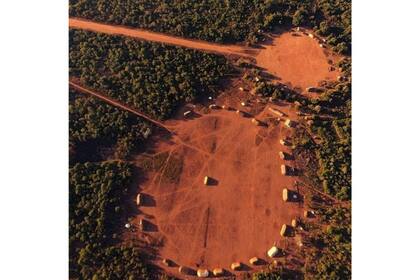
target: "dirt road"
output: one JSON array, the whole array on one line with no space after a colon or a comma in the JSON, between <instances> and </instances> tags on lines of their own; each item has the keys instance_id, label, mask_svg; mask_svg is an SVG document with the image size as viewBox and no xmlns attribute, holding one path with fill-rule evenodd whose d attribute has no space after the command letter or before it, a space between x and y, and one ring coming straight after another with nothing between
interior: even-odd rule
<instances>
[{"instance_id":1,"label":"dirt road","mask_svg":"<svg viewBox=\"0 0 420 280\"><path fill-rule=\"evenodd\" d=\"M163 43L206 51L231 55L248 56L255 56L257 50L237 45L223 45L211 43L203 41L182 38L144 30L106 24L94 22L82 19L70 18L69 23L70 28L80 29L103 33L121 35L132 37L138 39Z\"/></svg>"},{"instance_id":2,"label":"dirt road","mask_svg":"<svg viewBox=\"0 0 420 280\"><path fill-rule=\"evenodd\" d=\"M135 110L113 99L93 91L79 85L71 81L69 81L69 85L78 90L84 93L86 93L94 96L114 106L118 107L122 109L130 112L155 124L158 126L163 128L172 133L172 131L166 126L162 123L158 121L154 120L138 111Z\"/></svg>"},{"instance_id":3,"label":"dirt road","mask_svg":"<svg viewBox=\"0 0 420 280\"><path fill-rule=\"evenodd\" d=\"M321 47L317 39L309 37L303 33L296 33L286 32L278 36L273 36L270 44L263 44L260 49L250 48L238 45L225 45L206 42L197 40L187 39L150 31L122 26L117 26L109 24L99 23L83 19L69 18L69 27L79 29L108 34L121 35L147 41L150 41L173 45L226 55L233 55L251 58L255 61L257 66L266 71L285 84L288 84L291 88L296 87L302 90L308 87L317 86L322 81L333 81L337 79L339 71L330 65L328 61L338 63L339 57L325 47Z\"/></svg>"},{"instance_id":4,"label":"dirt road","mask_svg":"<svg viewBox=\"0 0 420 280\"><path fill-rule=\"evenodd\" d=\"M168 126L161 122L157 121L138 111L129 107L120 102L106 96L97 92L91 90L69 80L69 85L83 93L92 95L98 98L107 103L129 112L134 114L164 129L169 132L172 136L174 141L179 144L202 153L208 155L209 153L193 145L182 140L173 130L171 126Z\"/></svg>"}]
</instances>

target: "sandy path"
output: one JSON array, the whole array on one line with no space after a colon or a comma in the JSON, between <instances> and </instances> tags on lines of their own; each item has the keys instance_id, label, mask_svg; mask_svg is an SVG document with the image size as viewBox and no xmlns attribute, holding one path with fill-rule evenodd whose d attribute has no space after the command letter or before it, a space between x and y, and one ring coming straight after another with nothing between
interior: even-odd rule
<instances>
[{"instance_id":1,"label":"sandy path","mask_svg":"<svg viewBox=\"0 0 420 280\"><path fill-rule=\"evenodd\" d=\"M168 126L161 122L154 120L146 115L123 104L115 100L104 95L86 88L71 81L69 81L69 85L83 93L92 95L114 106L132 113L153 123L169 132L172 136L174 138L175 142L194 150L195 150L203 154L210 155L210 153L199 148L184 141L173 131L172 127Z\"/></svg>"},{"instance_id":2,"label":"sandy path","mask_svg":"<svg viewBox=\"0 0 420 280\"><path fill-rule=\"evenodd\" d=\"M82 19L70 18L69 21L69 27L71 28L87 30L101 33L122 35L132 37L138 39L163 43L173 45L196 49L212 52L226 54L244 56L254 56L258 50L237 45L223 45L211 43L203 41L182 38L149 31L145 30L113 25L94 22Z\"/></svg>"},{"instance_id":3,"label":"sandy path","mask_svg":"<svg viewBox=\"0 0 420 280\"><path fill-rule=\"evenodd\" d=\"M118 107L122 109L130 112L155 124L158 126L163 128L172 133L172 131L166 126L162 123L158 121L154 120L138 111L131 108L115 100L103 95L88 89L77 84L71 81L69 81L69 85L78 90L84 93L86 93L94 96L114 106Z\"/></svg>"}]
</instances>

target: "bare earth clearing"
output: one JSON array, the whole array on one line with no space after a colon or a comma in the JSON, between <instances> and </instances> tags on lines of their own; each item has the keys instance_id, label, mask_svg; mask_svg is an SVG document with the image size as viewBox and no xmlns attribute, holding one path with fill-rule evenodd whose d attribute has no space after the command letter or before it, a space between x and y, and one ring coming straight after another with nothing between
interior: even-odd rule
<instances>
[{"instance_id":1,"label":"bare earth clearing","mask_svg":"<svg viewBox=\"0 0 420 280\"><path fill-rule=\"evenodd\" d=\"M320 81L335 81L340 72L336 69L332 69L328 61L337 62L337 57L332 54L329 50L320 47L320 42L307 36L302 33L292 33L288 32L274 38L271 45L267 45L256 57L257 65L267 70L267 71L280 79L282 83L289 84L293 87L297 87L304 91L308 87L316 87Z\"/></svg>"},{"instance_id":2,"label":"bare earth clearing","mask_svg":"<svg viewBox=\"0 0 420 280\"><path fill-rule=\"evenodd\" d=\"M93 22L81 19L69 18L69 28L80 29L109 34L121 35L143 40L158 42L211 52L229 55L235 55L252 58L256 59L256 65L264 69L285 84L289 83L289 87L297 87L303 90L311 86L317 86L320 81L327 80L335 80L340 73L336 70L330 71L330 66L328 60L335 62L339 59L328 50L319 46L320 42L316 38L311 38L301 32L295 33L299 36L293 36L291 32L286 32L278 36L274 36L271 44L263 45L261 49L252 48L239 45L228 45L216 44L203 41L187 39L144 30Z\"/></svg>"},{"instance_id":3,"label":"bare earth clearing","mask_svg":"<svg viewBox=\"0 0 420 280\"><path fill-rule=\"evenodd\" d=\"M159 141L152 151L157 154L165 152L169 152L169 157L160 172L151 172L143 178L140 189L146 196L149 202L145 207L141 207L141 213L133 220L133 224L139 224L140 219L145 219L154 225L152 232L146 233L153 242L162 246L158 250L161 257L170 259L179 265L187 266L194 269L222 267L233 273L229 268L231 262L243 262L245 270L255 270L248 263L249 259L256 256L269 262L266 251L275 243L280 247L286 247L285 240L279 235L282 224L290 224L292 219L303 216L303 206L295 202L283 202L282 191L285 187L295 190L294 182L298 177L280 175L280 164L293 165L293 161L280 159L278 151L290 152L288 148L278 142L291 134L291 130L285 127L283 122L279 125L257 126L250 122L252 118L240 116L234 111L219 109L190 120L169 121L178 136L186 142L199 148L195 150L169 142ZM162 174L172 163L172 158L183 159L182 173L177 183L167 182ZM269 105L285 113L292 119L296 118L289 105L279 106ZM268 113L267 108L255 117L260 120L267 120L274 117ZM209 186L203 184L204 175L214 179L214 184ZM177 275L177 267L169 268L162 267ZM200 153L201 149L209 154ZM145 233L136 233L143 237Z\"/></svg>"},{"instance_id":4,"label":"bare earth clearing","mask_svg":"<svg viewBox=\"0 0 420 280\"><path fill-rule=\"evenodd\" d=\"M147 222L145 231L125 232L125 240L142 240L157 250L158 257L172 260L175 265L166 268L160 261L156 263L166 271L185 279L177 270L179 265L194 269L205 268L211 270L219 266L232 274L238 274L229 268L232 262L242 262L242 271L258 270L262 268L249 265L248 260L253 257L258 257L268 262L267 251L274 244L282 248L287 248L286 238L280 236L280 229L283 224L291 225L291 220L303 216L303 204L296 202L283 202L282 197L283 187L300 192L295 183L298 177L281 175L280 165L285 164L294 168L293 157L280 159L278 152L291 153L290 148L280 144L279 140L291 135L291 129L285 126L285 119L297 120L296 111L290 104L284 103L271 104L257 103L258 97L250 95L249 91L239 91L239 87L250 88L240 81L233 81L232 85L217 98L216 104L231 106L235 110L217 109L189 105L183 109L175 119L157 124L172 132L173 139L157 139L145 154L139 155L135 161L140 166L144 159L167 153L162 166L157 170L148 170L141 180L138 191L143 194L144 201L130 222L138 228L141 219ZM320 47L318 39L311 38L300 31L297 36L287 32L273 38L272 42L259 49L252 49L237 45L221 45L175 37L148 31L104 24L78 19L70 19L70 27L104 33L121 35L217 53L252 57L257 65L273 75L274 79L295 89L316 86L322 81L335 80L340 73L329 64L338 60L328 49ZM109 103L134 113L139 112L97 93L84 89L85 93L91 94ZM162 175L176 165L182 166L175 181L168 180ZM280 111L286 115L280 118L269 112L270 107ZM186 120L181 113L192 109L196 113ZM250 121L254 117L268 125L257 126ZM204 185L203 180L206 175L213 179L212 185ZM242 100L249 100L250 104L246 108L239 105ZM235 113L237 108L250 114L245 116ZM292 243L297 240L289 239Z\"/></svg>"}]
</instances>

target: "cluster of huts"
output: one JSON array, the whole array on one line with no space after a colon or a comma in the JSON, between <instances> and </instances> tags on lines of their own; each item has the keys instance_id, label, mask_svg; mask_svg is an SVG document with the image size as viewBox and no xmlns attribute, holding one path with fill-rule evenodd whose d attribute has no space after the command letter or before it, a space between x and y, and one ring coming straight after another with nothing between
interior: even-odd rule
<instances>
[{"instance_id":1,"label":"cluster of huts","mask_svg":"<svg viewBox=\"0 0 420 280\"><path fill-rule=\"evenodd\" d=\"M213 276L218 277L224 276L228 273L224 268L218 267L211 270L202 267L196 270L182 265L178 267L178 272L185 275L195 275L200 278L205 278ZM303 230L300 219L296 218L291 221L290 225L286 224L283 224L280 230L280 236L285 237L289 237L294 236L295 229ZM267 256L273 259L272 264L274 265L278 265L277 257L285 256L285 252L274 244L272 247L267 250ZM284 188L282 194L283 201L288 202L297 202L301 199L297 192ZM246 113L240 110L235 109L226 105L219 106L215 104L209 105L209 109L223 109L236 112L239 116L245 116ZM284 164L281 164L281 174L285 176L291 175L293 168ZM245 267L243 263L239 262L233 262L230 266L231 271L240 271ZM266 262L257 257L253 257L248 261L250 265L255 266L265 263ZM278 110L270 107L269 111L273 114L279 117L285 117L286 115ZM286 127L293 128L296 124L295 122L287 118L284 123ZM287 153L280 150L279 155L282 160L288 160L291 156ZM305 210L303 214L304 218L313 218L315 213L312 211ZM162 264L168 267L174 266L176 264L168 259L163 259ZM279 140L280 144L284 146L290 146L291 142L289 138ZM203 180L203 185L210 185L213 179L206 175ZM262 122L254 118L250 119L254 125L261 125ZM142 197L139 193L136 200L137 205L141 205ZM245 107L249 104L245 101L241 101L241 106ZM192 111L188 111L183 114L186 117L193 113ZM302 247L303 245L302 241L299 241L297 246ZM312 88L307 90L315 93L315 89ZM243 88L238 88L242 91L243 91ZM314 35L309 34L310 37ZM140 224L143 223L141 219Z\"/></svg>"},{"instance_id":2,"label":"cluster of huts","mask_svg":"<svg viewBox=\"0 0 420 280\"><path fill-rule=\"evenodd\" d=\"M218 106L217 104L211 104L210 106L209 104L209 109L215 109L213 110L222 109L230 111L235 111L237 115L241 116L242 117L249 116L249 114L239 109L236 109L231 107L227 105ZM255 118L251 118L251 121L254 125L259 126L264 125L264 122L261 121ZM248 101L241 101L240 103L242 107L246 107L250 105L249 104ZM188 117L188 115L192 113L192 112L185 115L185 113L184 112L184 116ZM243 89L241 86L239 89L243 91ZM191 111L187 111L186 113L189 112Z\"/></svg>"},{"instance_id":3,"label":"cluster of huts","mask_svg":"<svg viewBox=\"0 0 420 280\"><path fill-rule=\"evenodd\" d=\"M194 275L194 274L200 278L206 278L212 275L216 277L226 276L228 271L223 268L218 267L211 270L204 268L200 268L195 270L186 266L178 266L178 272L185 275ZM241 271L245 266L242 262L233 262L230 266L231 271ZM253 257L248 261L250 265L255 266L265 263L259 257ZM274 258L278 256L280 251L277 247L273 247L268 251L268 255ZM174 265L174 263L167 259L162 260L163 265L169 267Z\"/></svg>"},{"instance_id":4,"label":"cluster of huts","mask_svg":"<svg viewBox=\"0 0 420 280\"><path fill-rule=\"evenodd\" d=\"M144 231L148 229L147 228L148 221L142 218L141 218L138 223L138 227L140 231ZM142 206L144 202L144 194L138 193L136 196L136 205L138 206ZM129 223L126 223L125 226L126 229L131 229L133 232L135 227L131 226L133 225Z\"/></svg>"},{"instance_id":5,"label":"cluster of huts","mask_svg":"<svg viewBox=\"0 0 420 280\"><path fill-rule=\"evenodd\" d=\"M312 39L317 40L318 43L321 48L325 48L326 46L326 39L321 38L314 34L305 30L300 27L298 27L293 31L298 32L294 34L296 34L301 32L302 33Z\"/></svg>"},{"instance_id":6,"label":"cluster of huts","mask_svg":"<svg viewBox=\"0 0 420 280\"><path fill-rule=\"evenodd\" d=\"M182 265L178 267L178 272L185 275L195 275L200 278L206 278L212 275L216 277L226 276L228 273L224 268L218 267L211 270L204 268L200 268L196 270ZM273 259L272 263L276 265L279 263L274 259L285 255L285 252L280 248L274 245L267 252L267 256ZM232 262L229 268L233 271L241 271L246 267L244 263L238 262ZM256 266L261 265L266 263L264 260L258 257L253 257L248 260L248 263L252 266ZM168 259L163 259L162 264L168 267L175 266L174 262L173 262Z\"/></svg>"}]
</instances>

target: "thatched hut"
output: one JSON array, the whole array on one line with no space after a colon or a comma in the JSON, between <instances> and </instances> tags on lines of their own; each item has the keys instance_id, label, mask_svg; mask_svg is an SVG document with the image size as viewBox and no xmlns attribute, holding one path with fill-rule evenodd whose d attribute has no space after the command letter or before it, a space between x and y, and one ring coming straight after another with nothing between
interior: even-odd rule
<instances>
[{"instance_id":1,"label":"thatched hut","mask_svg":"<svg viewBox=\"0 0 420 280\"><path fill-rule=\"evenodd\" d=\"M290 168L287 166L283 164L281 166L281 174L285 176L289 175L290 171Z\"/></svg>"},{"instance_id":2,"label":"thatched hut","mask_svg":"<svg viewBox=\"0 0 420 280\"><path fill-rule=\"evenodd\" d=\"M197 272L197 276L201 278L205 278L209 276L209 271L206 269L198 269Z\"/></svg>"},{"instance_id":3,"label":"thatched hut","mask_svg":"<svg viewBox=\"0 0 420 280\"><path fill-rule=\"evenodd\" d=\"M285 123L286 127L292 128L293 126L294 128L294 122L292 120L288 119L286 119Z\"/></svg>"},{"instance_id":4,"label":"thatched hut","mask_svg":"<svg viewBox=\"0 0 420 280\"><path fill-rule=\"evenodd\" d=\"M235 262L231 264L231 269L235 271L237 271L241 269L241 263L239 262Z\"/></svg>"},{"instance_id":5,"label":"thatched hut","mask_svg":"<svg viewBox=\"0 0 420 280\"><path fill-rule=\"evenodd\" d=\"M210 179L208 176L205 176L203 181L204 185L209 185Z\"/></svg>"},{"instance_id":6,"label":"thatched hut","mask_svg":"<svg viewBox=\"0 0 420 280\"><path fill-rule=\"evenodd\" d=\"M225 271L221 268L216 268L214 269L213 270L213 275L217 277L219 276L223 276L224 272Z\"/></svg>"},{"instance_id":7,"label":"thatched hut","mask_svg":"<svg viewBox=\"0 0 420 280\"><path fill-rule=\"evenodd\" d=\"M260 126L260 121L254 118L251 119L253 120L251 120L253 124L258 126L259 124Z\"/></svg>"},{"instance_id":8,"label":"thatched hut","mask_svg":"<svg viewBox=\"0 0 420 280\"><path fill-rule=\"evenodd\" d=\"M185 274L191 274L191 269L187 267L183 266L179 266L178 271L180 272L178 273Z\"/></svg>"},{"instance_id":9,"label":"thatched hut","mask_svg":"<svg viewBox=\"0 0 420 280\"><path fill-rule=\"evenodd\" d=\"M284 188L282 194L283 201L287 202L288 200L289 202L289 197L290 191L286 188Z\"/></svg>"},{"instance_id":10,"label":"thatched hut","mask_svg":"<svg viewBox=\"0 0 420 280\"><path fill-rule=\"evenodd\" d=\"M250 259L249 262L251 265L257 265L259 262L259 258L258 257L254 257Z\"/></svg>"},{"instance_id":11,"label":"thatched hut","mask_svg":"<svg viewBox=\"0 0 420 280\"><path fill-rule=\"evenodd\" d=\"M272 258L276 257L279 253L279 249L275 246L272 247L267 251L267 255Z\"/></svg>"},{"instance_id":12,"label":"thatched hut","mask_svg":"<svg viewBox=\"0 0 420 280\"><path fill-rule=\"evenodd\" d=\"M280 231L280 235L284 237L288 236L289 234L289 226L285 224L283 224L281 229Z\"/></svg>"},{"instance_id":13,"label":"thatched hut","mask_svg":"<svg viewBox=\"0 0 420 280\"><path fill-rule=\"evenodd\" d=\"M141 205L142 201L142 197L140 193L138 193L136 197L136 205L139 206Z\"/></svg>"},{"instance_id":14,"label":"thatched hut","mask_svg":"<svg viewBox=\"0 0 420 280\"><path fill-rule=\"evenodd\" d=\"M192 111L189 110L183 113L184 117L186 117L186 118L190 116L191 116L192 112Z\"/></svg>"},{"instance_id":15,"label":"thatched hut","mask_svg":"<svg viewBox=\"0 0 420 280\"><path fill-rule=\"evenodd\" d=\"M281 151L280 150L279 155L281 159L285 159L285 153Z\"/></svg>"},{"instance_id":16,"label":"thatched hut","mask_svg":"<svg viewBox=\"0 0 420 280\"><path fill-rule=\"evenodd\" d=\"M163 260L162 258L162 262L165 266L169 267L171 264L170 260L165 258Z\"/></svg>"}]
</instances>

